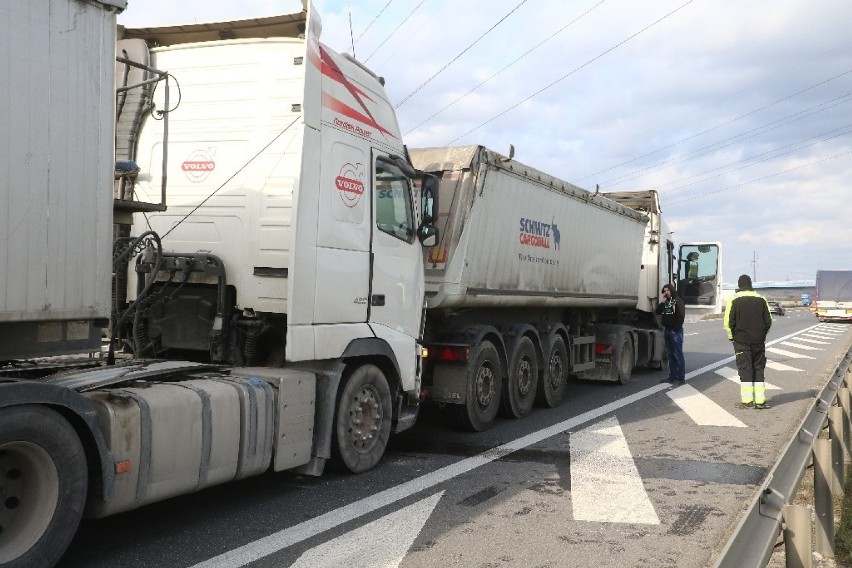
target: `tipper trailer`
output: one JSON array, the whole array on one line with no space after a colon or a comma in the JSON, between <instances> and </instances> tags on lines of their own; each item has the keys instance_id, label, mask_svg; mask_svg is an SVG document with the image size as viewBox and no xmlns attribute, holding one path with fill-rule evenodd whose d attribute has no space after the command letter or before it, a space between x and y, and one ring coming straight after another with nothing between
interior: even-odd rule
<instances>
[{"instance_id":1,"label":"tipper trailer","mask_svg":"<svg viewBox=\"0 0 852 568\"><path fill-rule=\"evenodd\" d=\"M449 421L465 429L482 430L490 426L498 412L513 418L528 415L535 401L550 407L560 404L566 393L568 376L627 383L635 367L660 368L667 364L662 329L654 313L663 283L676 282L685 298L689 320L720 312L720 247L714 243L681 245L677 263L674 244L662 220L658 195L654 191L592 193L481 146L411 149L414 166L439 178L438 244L429 250L425 272L427 305L424 340L431 354L425 369L423 387L429 398L442 404Z\"/></svg>"},{"instance_id":2,"label":"tipper trailer","mask_svg":"<svg viewBox=\"0 0 852 568\"><path fill-rule=\"evenodd\" d=\"M116 31L115 13L125 8L124 0L11 0L0 4L0 21L9 25L0 38L0 74L12 93L0 125L0 152L10 165L0 173L6 208L1 210L0 409L0 567L51 566L62 556L83 516L100 517L273 469L319 475L328 461L352 473L372 468L382 457L390 434L413 426L424 394L446 403L452 423L477 430L489 427L495 406L518 418L527 413L535 392L552 407L564 397L567 373L626 381L633 366L664 362L651 311L661 280L642 266L660 264L677 273L673 248L660 226L655 192L596 196L480 148L461 150L468 163L496 170L456 196L448 184L452 168L424 163L414 170L381 79L357 62L319 43L319 18L308 3L299 14L252 20ZM538 184L524 212L505 210L512 236L490 235L512 258L463 229L496 214L492 207L518 189L492 182L502 176L529 186L530 172L559 186L542 193ZM598 230L586 245L615 259L581 258L583 231L571 227L589 216L615 231L629 250L607 241L616 234ZM712 276L684 270L683 288L693 285L699 310L711 311L718 296ZM703 266L718 265L718 247L699 245ZM434 364L421 345L433 344Z\"/></svg>"}]
</instances>

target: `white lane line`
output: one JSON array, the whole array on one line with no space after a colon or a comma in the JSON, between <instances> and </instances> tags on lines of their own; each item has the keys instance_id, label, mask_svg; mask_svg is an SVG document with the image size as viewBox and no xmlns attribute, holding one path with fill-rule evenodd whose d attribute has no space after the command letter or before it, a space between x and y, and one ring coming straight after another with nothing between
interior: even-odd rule
<instances>
[{"instance_id":1,"label":"white lane line","mask_svg":"<svg viewBox=\"0 0 852 568\"><path fill-rule=\"evenodd\" d=\"M360 518L377 510L483 466L513 452L527 447L623 408L667 389L669 385L659 384L651 387L499 446L392 487L256 540L195 565L191 568L238 568L351 521ZM733 355L685 374L688 380L734 361ZM813 326L773 341L769 345L785 340L817 327Z\"/></svg>"},{"instance_id":2,"label":"white lane line","mask_svg":"<svg viewBox=\"0 0 852 568\"><path fill-rule=\"evenodd\" d=\"M766 351L778 355L793 358L814 359L814 357L798 353L796 353L772 347L766 348Z\"/></svg>"},{"instance_id":3,"label":"white lane line","mask_svg":"<svg viewBox=\"0 0 852 568\"><path fill-rule=\"evenodd\" d=\"M710 399L689 385L683 385L667 392L668 396L698 425L705 426L746 427L746 425Z\"/></svg>"},{"instance_id":4,"label":"white lane line","mask_svg":"<svg viewBox=\"0 0 852 568\"><path fill-rule=\"evenodd\" d=\"M780 371L784 371L803 372L804 370L781 363L770 360L767 360L766 366L771 369Z\"/></svg>"},{"instance_id":5,"label":"white lane line","mask_svg":"<svg viewBox=\"0 0 852 568\"><path fill-rule=\"evenodd\" d=\"M626 439L618 421L614 416L575 433L570 436L571 494L574 520L620 523L661 524L651 503L628 447Z\"/></svg>"},{"instance_id":6,"label":"white lane line","mask_svg":"<svg viewBox=\"0 0 852 568\"><path fill-rule=\"evenodd\" d=\"M812 339L804 338L806 337L802 336L796 338L796 341L813 344L826 345L831 345L831 342L823 341Z\"/></svg>"},{"instance_id":7,"label":"white lane line","mask_svg":"<svg viewBox=\"0 0 852 568\"><path fill-rule=\"evenodd\" d=\"M306 551L290 568L338 568L343 566L397 568L426 523L444 492L442 491L340 536Z\"/></svg>"},{"instance_id":8,"label":"white lane line","mask_svg":"<svg viewBox=\"0 0 852 568\"><path fill-rule=\"evenodd\" d=\"M825 349L802 344L791 341L785 341L780 344L782 345L808 351L817 350L821 351Z\"/></svg>"},{"instance_id":9,"label":"white lane line","mask_svg":"<svg viewBox=\"0 0 852 568\"><path fill-rule=\"evenodd\" d=\"M729 367L722 367L714 371L718 374L723 377L729 380L738 384L740 383L739 376L737 370ZM773 384L767 382L764 387L768 390L784 390L779 387ZM769 367L770 361L767 361L767 367Z\"/></svg>"}]
</instances>

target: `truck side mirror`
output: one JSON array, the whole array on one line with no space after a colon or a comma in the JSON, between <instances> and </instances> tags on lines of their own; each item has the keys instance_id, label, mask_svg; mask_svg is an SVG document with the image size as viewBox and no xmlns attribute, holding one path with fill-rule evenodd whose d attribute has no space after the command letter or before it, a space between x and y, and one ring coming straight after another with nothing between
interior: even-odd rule
<instances>
[{"instance_id":1,"label":"truck side mirror","mask_svg":"<svg viewBox=\"0 0 852 568\"><path fill-rule=\"evenodd\" d=\"M436 220L438 185L438 177L428 174L423 174L421 190L421 201L422 223L423 225L433 224Z\"/></svg>"},{"instance_id":2,"label":"truck side mirror","mask_svg":"<svg viewBox=\"0 0 852 568\"><path fill-rule=\"evenodd\" d=\"M437 245L438 241L438 229L432 225L422 224L418 230L418 237L423 247L432 247Z\"/></svg>"}]
</instances>

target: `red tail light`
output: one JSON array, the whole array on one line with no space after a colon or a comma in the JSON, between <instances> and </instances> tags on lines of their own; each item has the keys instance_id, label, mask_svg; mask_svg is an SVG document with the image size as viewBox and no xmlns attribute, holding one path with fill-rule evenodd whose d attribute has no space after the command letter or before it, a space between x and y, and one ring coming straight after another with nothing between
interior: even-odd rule
<instances>
[{"instance_id":1,"label":"red tail light","mask_svg":"<svg viewBox=\"0 0 852 568\"><path fill-rule=\"evenodd\" d=\"M436 360L444 362L466 362L469 360L470 350L469 346L459 346L445 345L445 346L432 347L432 352L437 354Z\"/></svg>"},{"instance_id":2,"label":"red tail light","mask_svg":"<svg viewBox=\"0 0 852 568\"><path fill-rule=\"evenodd\" d=\"M613 344L599 344L599 343L595 345L595 355L608 355L612 354Z\"/></svg>"}]
</instances>

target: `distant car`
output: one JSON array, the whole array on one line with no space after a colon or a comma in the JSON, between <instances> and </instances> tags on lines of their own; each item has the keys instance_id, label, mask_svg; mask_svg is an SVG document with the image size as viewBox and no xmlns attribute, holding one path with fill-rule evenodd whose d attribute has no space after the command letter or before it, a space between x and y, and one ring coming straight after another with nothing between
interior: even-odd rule
<instances>
[{"instance_id":1,"label":"distant car","mask_svg":"<svg viewBox=\"0 0 852 568\"><path fill-rule=\"evenodd\" d=\"M782 316L785 315L785 311L783 307L779 302L775 301L768 301L770 313Z\"/></svg>"}]
</instances>

